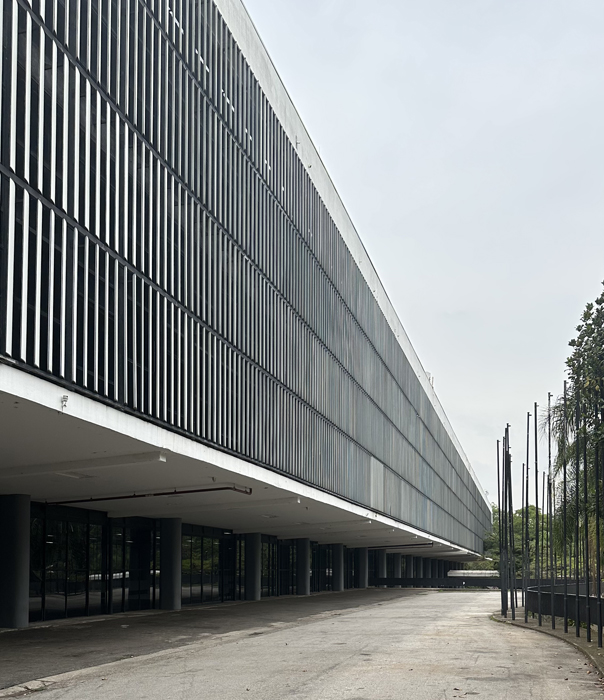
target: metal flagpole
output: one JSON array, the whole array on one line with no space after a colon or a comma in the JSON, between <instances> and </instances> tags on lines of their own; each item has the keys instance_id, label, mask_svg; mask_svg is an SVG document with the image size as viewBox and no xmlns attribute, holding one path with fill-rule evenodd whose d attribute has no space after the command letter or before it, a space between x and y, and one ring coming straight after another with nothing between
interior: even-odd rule
<instances>
[{"instance_id":1,"label":"metal flagpole","mask_svg":"<svg viewBox=\"0 0 604 700\"><path fill-rule=\"evenodd\" d=\"M584 508L584 559L586 607L586 620L587 630L586 635L588 643L591 643L591 619L590 596L589 552L589 524L588 520L589 516L588 511L588 479L587 456L587 415L583 415L583 476Z\"/></svg>"},{"instance_id":2,"label":"metal flagpole","mask_svg":"<svg viewBox=\"0 0 604 700\"><path fill-rule=\"evenodd\" d=\"M542 503L540 523L541 523L540 530L541 543L540 556L540 570L542 579L547 579L547 564L545 548L546 532L546 528L544 520L545 511L546 475L545 470L542 471L542 491L541 495L542 499Z\"/></svg>"},{"instance_id":3,"label":"metal flagpole","mask_svg":"<svg viewBox=\"0 0 604 700\"><path fill-rule=\"evenodd\" d=\"M506 479L508 491L509 531L509 539L510 555L508 558L509 566L510 596L512 620L515 620L516 603L515 594L515 576L514 547L513 524L513 510L512 487L511 464L511 459L509 441L509 425L507 425L505 432L506 437L505 442L505 453Z\"/></svg>"},{"instance_id":4,"label":"metal flagpole","mask_svg":"<svg viewBox=\"0 0 604 700\"><path fill-rule=\"evenodd\" d=\"M499 542L501 546L501 491L500 468L500 453L499 455L500 442L501 441L497 440L497 475L498 497L498 532Z\"/></svg>"},{"instance_id":5,"label":"metal flagpole","mask_svg":"<svg viewBox=\"0 0 604 700\"><path fill-rule=\"evenodd\" d=\"M551 402L552 394L548 392L548 538L550 566L550 597L551 627L555 630L555 593L554 589L555 577L554 559L553 520L552 466L551 457Z\"/></svg>"},{"instance_id":6,"label":"metal flagpole","mask_svg":"<svg viewBox=\"0 0 604 700\"><path fill-rule=\"evenodd\" d=\"M525 516L525 560L524 564L525 574L525 588L528 587L530 578L530 550L529 527L529 453L530 431L530 418L531 414L527 413L526 449L526 463L525 486L525 505L526 509ZM528 622L528 614L527 595L525 591L525 622Z\"/></svg>"},{"instance_id":7,"label":"metal flagpole","mask_svg":"<svg viewBox=\"0 0 604 700\"><path fill-rule=\"evenodd\" d=\"M503 481L502 485L503 491L502 501L503 511L503 536L504 540L505 566L505 615L507 618L507 614L509 607L508 591L510 590L509 569L509 538L508 515L508 494L506 472L506 438L504 433L502 444L502 457Z\"/></svg>"},{"instance_id":8,"label":"metal flagpole","mask_svg":"<svg viewBox=\"0 0 604 700\"><path fill-rule=\"evenodd\" d=\"M501 616L507 616L507 595L505 569L504 540L504 517L502 507L502 493L501 486L503 479L500 480L500 441L497 439L497 466L498 488L498 520L500 559L499 565L500 571L501 609Z\"/></svg>"},{"instance_id":9,"label":"metal flagpole","mask_svg":"<svg viewBox=\"0 0 604 700\"><path fill-rule=\"evenodd\" d=\"M521 486L522 490L521 501L521 561L522 587L521 591L522 599L522 606L525 607L525 588L526 584L525 557L525 536L524 538L525 528L524 524L525 520L525 514L524 503L525 499L524 495L525 491L525 465L523 462L522 467L522 479Z\"/></svg>"},{"instance_id":10,"label":"metal flagpole","mask_svg":"<svg viewBox=\"0 0 604 700\"><path fill-rule=\"evenodd\" d=\"M579 576L579 548L580 544L579 533L579 480L580 458L579 433L580 428L579 389L575 384L576 397L575 416L575 544L575 620L576 636L580 637L580 609L579 586L580 581Z\"/></svg>"},{"instance_id":11,"label":"metal flagpole","mask_svg":"<svg viewBox=\"0 0 604 700\"><path fill-rule=\"evenodd\" d=\"M600 489L599 448L598 431L599 427L598 404L598 399L596 399L594 424L596 437L595 443L594 464L595 490L595 507L596 529L596 583L597 611L598 647L602 649L602 610L601 587L601 568L600 545Z\"/></svg>"},{"instance_id":12,"label":"metal flagpole","mask_svg":"<svg viewBox=\"0 0 604 700\"><path fill-rule=\"evenodd\" d=\"M539 502L538 498L539 494L538 487L538 437L537 432L538 428L537 423L537 402L534 405L534 445L535 467L535 502L536 510L535 533L535 576L537 580L538 614L538 625L542 626L541 599L541 587L539 559L540 558L539 539Z\"/></svg>"},{"instance_id":13,"label":"metal flagpole","mask_svg":"<svg viewBox=\"0 0 604 700\"><path fill-rule=\"evenodd\" d=\"M567 421L567 384L564 380L564 387L563 402L564 410L562 440L563 462L563 564L564 586L564 632L568 633L568 568L567 533L567 457L566 453L568 428Z\"/></svg>"}]
</instances>

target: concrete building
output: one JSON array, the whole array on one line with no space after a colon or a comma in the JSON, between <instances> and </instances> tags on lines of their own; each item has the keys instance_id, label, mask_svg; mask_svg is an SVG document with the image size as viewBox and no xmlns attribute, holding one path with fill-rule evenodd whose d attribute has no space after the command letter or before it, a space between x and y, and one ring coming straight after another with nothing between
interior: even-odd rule
<instances>
[{"instance_id":1,"label":"concrete building","mask_svg":"<svg viewBox=\"0 0 604 700\"><path fill-rule=\"evenodd\" d=\"M368 576L405 571L441 570L480 554L491 509L350 219L242 3L236 0L57 0L50 2L1 0L0 185L0 626L25 626L30 621L204 602L367 586Z\"/></svg>"}]
</instances>

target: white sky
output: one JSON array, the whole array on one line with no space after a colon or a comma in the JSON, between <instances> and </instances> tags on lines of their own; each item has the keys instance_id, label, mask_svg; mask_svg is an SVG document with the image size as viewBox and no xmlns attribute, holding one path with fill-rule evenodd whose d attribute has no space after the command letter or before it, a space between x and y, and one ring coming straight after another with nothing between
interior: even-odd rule
<instances>
[{"instance_id":1,"label":"white sky","mask_svg":"<svg viewBox=\"0 0 604 700\"><path fill-rule=\"evenodd\" d=\"M517 485L524 455L526 413L536 401L545 407L548 391L561 392L567 348L585 304L599 295L604 274L604 0L245 0L248 10L329 171L425 369L434 375L436 391L482 484L496 503L495 442L509 421Z\"/></svg>"}]
</instances>

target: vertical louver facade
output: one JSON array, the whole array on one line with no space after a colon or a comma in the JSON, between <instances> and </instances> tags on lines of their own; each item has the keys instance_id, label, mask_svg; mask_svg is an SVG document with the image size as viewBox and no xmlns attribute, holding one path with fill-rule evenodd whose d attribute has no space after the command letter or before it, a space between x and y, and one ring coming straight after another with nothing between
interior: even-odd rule
<instances>
[{"instance_id":1,"label":"vertical louver facade","mask_svg":"<svg viewBox=\"0 0 604 700\"><path fill-rule=\"evenodd\" d=\"M371 508L476 552L482 549L482 535L490 523L490 508L454 439L411 364L305 164L217 6L210 0L0 0L1 26L0 163L0 359L224 451Z\"/></svg>"}]
</instances>

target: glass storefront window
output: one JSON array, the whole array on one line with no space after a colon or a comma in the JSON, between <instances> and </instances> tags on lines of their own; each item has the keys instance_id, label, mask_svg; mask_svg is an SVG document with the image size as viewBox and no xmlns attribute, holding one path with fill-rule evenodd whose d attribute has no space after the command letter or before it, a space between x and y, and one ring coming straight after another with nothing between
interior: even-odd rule
<instances>
[{"instance_id":1,"label":"glass storefront window","mask_svg":"<svg viewBox=\"0 0 604 700\"><path fill-rule=\"evenodd\" d=\"M111 521L102 513L80 509L48 506L34 503L32 507L30 561L30 622L60 618L147 609L159 604L159 534L156 521L139 518Z\"/></svg>"},{"instance_id":2,"label":"glass storefront window","mask_svg":"<svg viewBox=\"0 0 604 700\"><path fill-rule=\"evenodd\" d=\"M67 606L66 615L70 617L87 615L87 585L88 563L88 524L76 523L66 523L67 553L66 584L66 602Z\"/></svg>"},{"instance_id":3,"label":"glass storefront window","mask_svg":"<svg viewBox=\"0 0 604 700\"><path fill-rule=\"evenodd\" d=\"M89 542L89 554L88 577L89 585L88 589L89 601L89 615L103 614L105 606L105 600L103 580L103 558L102 554L103 546L103 529L101 525L90 525Z\"/></svg>"},{"instance_id":4,"label":"glass storefront window","mask_svg":"<svg viewBox=\"0 0 604 700\"><path fill-rule=\"evenodd\" d=\"M202 573L202 585L203 589L202 602L212 602L212 538L204 537L203 540L203 550Z\"/></svg>"},{"instance_id":5,"label":"glass storefront window","mask_svg":"<svg viewBox=\"0 0 604 700\"><path fill-rule=\"evenodd\" d=\"M39 621L43 619L43 610L42 605L44 578L44 522L42 518L33 517L31 521L30 548L30 622Z\"/></svg>"},{"instance_id":6,"label":"glass storefront window","mask_svg":"<svg viewBox=\"0 0 604 700\"><path fill-rule=\"evenodd\" d=\"M235 548L235 537L229 533L212 528L193 525L184 525L182 540L182 605L218 602L225 600L232 600L241 595L241 586L235 581L243 577L242 562L243 551Z\"/></svg>"},{"instance_id":7,"label":"glass storefront window","mask_svg":"<svg viewBox=\"0 0 604 700\"><path fill-rule=\"evenodd\" d=\"M46 526L45 549L45 606L44 619L49 620L66 617L67 611L66 588L66 555L67 551L66 522L54 520L47 520Z\"/></svg>"}]
</instances>

